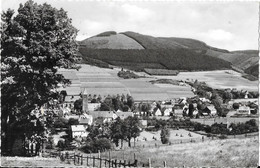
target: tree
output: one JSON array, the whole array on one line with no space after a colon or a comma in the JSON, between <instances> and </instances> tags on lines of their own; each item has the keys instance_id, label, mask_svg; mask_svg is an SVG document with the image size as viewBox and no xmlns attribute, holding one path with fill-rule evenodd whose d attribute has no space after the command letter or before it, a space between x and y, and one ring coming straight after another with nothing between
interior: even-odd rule
<instances>
[{"instance_id":1,"label":"tree","mask_svg":"<svg viewBox=\"0 0 260 168\"><path fill-rule=\"evenodd\" d=\"M169 143L170 132L168 128L164 127L161 131L160 136L161 136L161 140L162 144L166 144Z\"/></svg>"},{"instance_id":2,"label":"tree","mask_svg":"<svg viewBox=\"0 0 260 168\"><path fill-rule=\"evenodd\" d=\"M233 107L235 110L240 108L238 107L240 106L239 103L233 103Z\"/></svg>"},{"instance_id":3,"label":"tree","mask_svg":"<svg viewBox=\"0 0 260 168\"><path fill-rule=\"evenodd\" d=\"M137 117L132 117L131 116L127 117L124 121L124 124L122 126L122 131L125 135L125 136L128 141L128 146L131 147L131 143L130 143L132 138L134 138L134 142L135 142L135 138L139 136L141 131L140 129L140 125L139 121Z\"/></svg>"},{"instance_id":4,"label":"tree","mask_svg":"<svg viewBox=\"0 0 260 168\"><path fill-rule=\"evenodd\" d=\"M75 40L77 31L72 25L72 20L68 17L66 12L62 9L56 9L47 4L40 5L30 0L23 5L21 3L16 16L14 10L9 9L1 14L1 21L1 70L1 79L2 105L1 109L2 141L3 153L10 154L13 142L18 136L24 133L27 127L24 127L22 131L16 132L13 123L28 118L31 111L35 108L35 104L41 106L48 101L48 99L54 95L55 91L59 83L65 86L71 83L62 75L57 73L58 68L78 68L75 63L78 61L77 52L77 44Z\"/></svg>"},{"instance_id":5,"label":"tree","mask_svg":"<svg viewBox=\"0 0 260 168\"><path fill-rule=\"evenodd\" d=\"M122 120L118 117L115 122L112 123L110 127L111 134L110 136L112 140L118 148L119 144L119 140L121 140L121 149L123 146L123 140L125 139L125 135L122 129L122 127L124 124L123 120Z\"/></svg>"},{"instance_id":6,"label":"tree","mask_svg":"<svg viewBox=\"0 0 260 168\"><path fill-rule=\"evenodd\" d=\"M83 99L81 98L79 99L74 102L74 108L78 113L78 111L82 111Z\"/></svg>"}]
</instances>

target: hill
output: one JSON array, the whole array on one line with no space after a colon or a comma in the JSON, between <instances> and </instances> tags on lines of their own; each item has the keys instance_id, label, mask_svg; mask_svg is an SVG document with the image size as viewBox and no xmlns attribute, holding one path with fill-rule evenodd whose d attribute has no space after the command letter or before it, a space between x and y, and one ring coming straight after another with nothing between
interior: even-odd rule
<instances>
[{"instance_id":1,"label":"hill","mask_svg":"<svg viewBox=\"0 0 260 168\"><path fill-rule=\"evenodd\" d=\"M131 38L123 34L117 34L116 32L110 31L109 32L105 32L97 35L88 39L84 40L80 42L81 47L93 49L144 49L140 44Z\"/></svg>"},{"instance_id":2,"label":"hill","mask_svg":"<svg viewBox=\"0 0 260 168\"><path fill-rule=\"evenodd\" d=\"M254 50L230 51L209 46L205 43L201 41L187 38L165 37L155 37L128 31L129 32L117 33L113 31L108 31L79 42L80 46L80 51L83 56L83 63L97 62L99 61L105 68L104 64L110 64L130 68L134 70L144 70L144 68L157 69L184 70L190 71L207 70L233 69L258 77L258 72L256 67L258 64L258 51Z\"/></svg>"}]
</instances>

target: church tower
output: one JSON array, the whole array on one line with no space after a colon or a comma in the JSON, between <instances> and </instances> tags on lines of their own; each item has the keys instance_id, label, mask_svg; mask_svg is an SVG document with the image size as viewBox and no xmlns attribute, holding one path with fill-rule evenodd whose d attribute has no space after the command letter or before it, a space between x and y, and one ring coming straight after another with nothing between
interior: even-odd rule
<instances>
[{"instance_id":1,"label":"church tower","mask_svg":"<svg viewBox=\"0 0 260 168\"><path fill-rule=\"evenodd\" d=\"M85 113L88 111L88 95L87 90L88 89L84 88L82 96L83 100L83 105L82 106L83 110L82 108L84 114Z\"/></svg>"}]
</instances>

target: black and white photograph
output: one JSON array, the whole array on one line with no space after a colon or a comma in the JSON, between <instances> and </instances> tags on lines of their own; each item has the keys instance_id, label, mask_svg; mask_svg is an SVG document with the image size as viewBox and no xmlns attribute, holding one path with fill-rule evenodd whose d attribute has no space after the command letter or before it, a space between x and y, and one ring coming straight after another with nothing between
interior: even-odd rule
<instances>
[{"instance_id":1,"label":"black and white photograph","mask_svg":"<svg viewBox=\"0 0 260 168\"><path fill-rule=\"evenodd\" d=\"M218 167L259 167L259 67L260 1L236 1L157 0L1 0L1 25L0 32L1 42L0 46L1 58L1 167L76 167L99 168L129 168L136 167L159 168Z\"/></svg>"}]
</instances>

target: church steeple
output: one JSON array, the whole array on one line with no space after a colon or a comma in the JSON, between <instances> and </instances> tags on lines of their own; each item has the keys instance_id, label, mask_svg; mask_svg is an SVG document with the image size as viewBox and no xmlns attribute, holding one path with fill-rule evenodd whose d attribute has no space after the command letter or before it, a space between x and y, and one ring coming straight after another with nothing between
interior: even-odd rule
<instances>
[{"instance_id":1,"label":"church steeple","mask_svg":"<svg viewBox=\"0 0 260 168\"><path fill-rule=\"evenodd\" d=\"M88 89L84 88L82 97L83 99L83 105L82 107L83 109L82 108L83 112L84 113L88 111L88 95L87 90Z\"/></svg>"}]
</instances>

